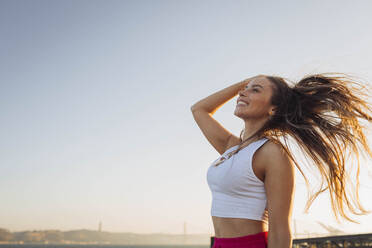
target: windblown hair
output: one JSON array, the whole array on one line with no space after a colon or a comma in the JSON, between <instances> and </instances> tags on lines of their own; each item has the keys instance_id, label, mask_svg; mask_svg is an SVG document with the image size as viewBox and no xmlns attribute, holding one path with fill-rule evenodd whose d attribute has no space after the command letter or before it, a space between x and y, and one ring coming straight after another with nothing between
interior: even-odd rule
<instances>
[{"instance_id":1,"label":"windblown hair","mask_svg":"<svg viewBox=\"0 0 372 248\"><path fill-rule=\"evenodd\" d=\"M339 221L337 213L351 222L358 223L346 215L344 208L344 203L352 213L358 215L364 215L372 212L362 207L359 198L359 174L360 170L358 144L372 157L372 152L369 147L363 129L364 127L358 119L359 118L372 122L371 111L372 107L367 99L371 97L371 93L367 87L351 77L342 73L321 73L306 76L292 86L288 85L284 78L276 76L264 76L272 82L273 94L270 103L277 107L274 115L255 133L240 143L239 148L231 153L234 154L241 149L243 144L254 137L265 137L282 146L284 150L300 171L304 178L309 191L309 184L308 180L290 152L287 142L287 135L293 137L303 152L311 158L321 174L322 179L319 191L309 197L305 208L306 212L318 195L328 189L331 201L332 209L337 221ZM348 173L345 169L345 161L346 155L350 155L346 148L350 149L357 159L356 189L352 201L356 206L356 209L352 204L346 189L349 180ZM285 145L279 140L280 136L284 139ZM322 188L325 180L328 186Z\"/></svg>"}]
</instances>

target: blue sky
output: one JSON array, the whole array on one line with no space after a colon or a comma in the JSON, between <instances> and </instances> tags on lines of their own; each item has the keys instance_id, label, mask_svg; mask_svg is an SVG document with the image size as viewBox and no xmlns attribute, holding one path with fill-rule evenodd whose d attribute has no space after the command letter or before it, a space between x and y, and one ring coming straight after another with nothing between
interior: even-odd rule
<instances>
[{"instance_id":1,"label":"blue sky","mask_svg":"<svg viewBox=\"0 0 372 248\"><path fill-rule=\"evenodd\" d=\"M0 133L0 194L2 201L0 208L1 228L17 231L32 229L97 229L100 220L104 231L148 233L155 232L183 233L183 222L187 222L187 233L213 233L210 213L211 195L206 180L207 167L219 155L205 138L194 121L190 109L195 102L234 83L258 74L274 74L297 80L309 73L336 71L356 75L372 83L372 35L370 31L372 1L120 1L72 0L56 1L0 1L0 106L1 110ZM334 224L327 196L319 197L307 216L302 213L306 192L298 172L298 184L295 201L294 218L303 223L312 219ZM244 123L233 114L236 97L217 111L214 117L232 132L238 135ZM369 215L358 218L362 225L334 225L349 232L372 232L368 225L372 219ZM361 199L365 206L372 209L372 202L367 200L372 190L366 168L362 180Z\"/></svg>"}]
</instances>

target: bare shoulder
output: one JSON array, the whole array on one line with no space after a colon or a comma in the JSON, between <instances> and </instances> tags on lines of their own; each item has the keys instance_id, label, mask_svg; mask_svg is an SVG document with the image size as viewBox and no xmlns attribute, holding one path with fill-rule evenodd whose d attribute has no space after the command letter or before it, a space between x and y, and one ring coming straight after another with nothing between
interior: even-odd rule
<instances>
[{"instance_id":1,"label":"bare shoulder","mask_svg":"<svg viewBox=\"0 0 372 248\"><path fill-rule=\"evenodd\" d=\"M263 144L257 151L255 155L255 162L264 170L266 175L268 170L272 170L276 171L281 170L285 170L292 169L293 165L293 164L290 158L282 145L276 141L272 140L269 140Z\"/></svg>"}]
</instances>

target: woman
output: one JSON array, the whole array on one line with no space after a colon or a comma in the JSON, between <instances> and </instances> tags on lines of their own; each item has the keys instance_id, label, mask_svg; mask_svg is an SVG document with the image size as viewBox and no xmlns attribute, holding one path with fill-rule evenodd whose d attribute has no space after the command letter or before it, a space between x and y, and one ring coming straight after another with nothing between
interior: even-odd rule
<instances>
[{"instance_id":1,"label":"woman","mask_svg":"<svg viewBox=\"0 0 372 248\"><path fill-rule=\"evenodd\" d=\"M204 135L221 156L208 167L207 178L212 194L212 207L211 212L215 233L213 248L254 247L283 248L292 247L292 235L290 225L294 192L295 178L294 163L305 179L309 190L308 180L295 160L287 144L288 135L293 138L305 154L311 158L322 177L322 187L325 179L327 186L308 198L306 211L318 195L328 189L335 218L339 221L337 214L350 221L358 223L347 216L344 209L344 203L353 214L361 215L371 213L360 205L358 193L359 185L359 159L357 165L357 186L353 200L357 208L352 206L346 190L348 180L345 164L346 148L350 148L354 155L358 158L357 140L372 158L372 154L358 118L372 122L372 116L366 113L372 110L371 106L362 96L371 97L367 89L344 74L325 73L306 76L290 87L283 77L259 75L234 84L199 101L191 107L194 119ZM238 94L238 98L234 114L245 122L245 127L239 138L227 130L212 117L219 107ZM285 140L284 145L279 139Z\"/></svg>"}]
</instances>

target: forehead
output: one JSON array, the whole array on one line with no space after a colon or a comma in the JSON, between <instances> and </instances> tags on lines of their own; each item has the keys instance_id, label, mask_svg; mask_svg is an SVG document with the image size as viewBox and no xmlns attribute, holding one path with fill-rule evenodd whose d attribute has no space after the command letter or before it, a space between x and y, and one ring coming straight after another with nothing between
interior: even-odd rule
<instances>
[{"instance_id":1,"label":"forehead","mask_svg":"<svg viewBox=\"0 0 372 248\"><path fill-rule=\"evenodd\" d=\"M256 86L260 88L268 88L270 85L270 83L266 77L260 76L261 77L256 77L251 80L247 83L247 86L252 87Z\"/></svg>"}]
</instances>

